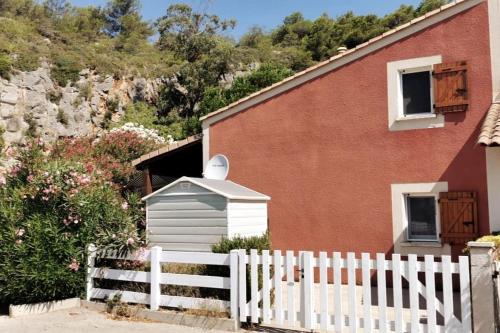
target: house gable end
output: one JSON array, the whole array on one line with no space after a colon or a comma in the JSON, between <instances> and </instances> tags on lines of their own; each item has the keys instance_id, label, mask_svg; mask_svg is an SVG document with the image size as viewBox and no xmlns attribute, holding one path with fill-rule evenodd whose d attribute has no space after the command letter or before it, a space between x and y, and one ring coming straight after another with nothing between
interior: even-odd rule
<instances>
[{"instance_id":1,"label":"house gable end","mask_svg":"<svg viewBox=\"0 0 500 333\"><path fill-rule=\"evenodd\" d=\"M337 69L401 40L439 23L451 18L458 14L476 6L486 0L462 0L444 6L423 16L422 16L370 40L344 53L340 54L281 81L235 102L227 106L209 114L201 118L204 130L208 138L208 131L206 131L211 125L217 122L265 101Z\"/></svg>"}]
</instances>

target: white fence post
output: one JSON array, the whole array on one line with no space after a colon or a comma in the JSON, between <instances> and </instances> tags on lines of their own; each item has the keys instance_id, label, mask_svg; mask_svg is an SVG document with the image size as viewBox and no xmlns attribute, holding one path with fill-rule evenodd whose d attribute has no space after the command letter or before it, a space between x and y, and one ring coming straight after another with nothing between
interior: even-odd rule
<instances>
[{"instance_id":1,"label":"white fence post","mask_svg":"<svg viewBox=\"0 0 500 333\"><path fill-rule=\"evenodd\" d=\"M86 290L86 300L90 302L93 286L93 284L92 271L95 265L96 252L96 248L94 244L89 244L88 246L87 261L87 269Z\"/></svg>"},{"instance_id":2,"label":"white fence post","mask_svg":"<svg viewBox=\"0 0 500 333\"><path fill-rule=\"evenodd\" d=\"M161 279L161 262L162 248L158 246L151 247L151 268L150 275L151 273L150 280L150 310L157 310L159 309L161 293L160 283Z\"/></svg>"},{"instance_id":3,"label":"white fence post","mask_svg":"<svg viewBox=\"0 0 500 333\"><path fill-rule=\"evenodd\" d=\"M231 313L231 317L235 322L235 330L239 329L240 325L238 306L239 299L238 298L238 282L239 284L238 275L238 256L239 250L231 250L230 253L230 295Z\"/></svg>"},{"instance_id":4,"label":"white fence post","mask_svg":"<svg viewBox=\"0 0 500 333\"><path fill-rule=\"evenodd\" d=\"M238 291L239 300L240 322L247 322L247 305L246 307L247 302L246 297L247 299L246 292L247 285L246 272L246 250L242 249L237 251L239 256L238 260L239 270L238 274L239 284L238 282L239 293Z\"/></svg>"},{"instance_id":5,"label":"white fence post","mask_svg":"<svg viewBox=\"0 0 500 333\"><path fill-rule=\"evenodd\" d=\"M304 325L305 329L309 330L313 329L316 324L316 318L314 310L314 279L313 256L313 252L303 252L302 257L303 277L301 280L301 284L303 284L304 298L304 315L303 313L304 321Z\"/></svg>"},{"instance_id":6,"label":"white fence post","mask_svg":"<svg viewBox=\"0 0 500 333\"><path fill-rule=\"evenodd\" d=\"M255 249L250 249L250 285L251 289L250 304L250 309L251 319L252 323L258 323L259 319L258 308L258 297L259 293L258 276L258 251Z\"/></svg>"},{"instance_id":7,"label":"white fence post","mask_svg":"<svg viewBox=\"0 0 500 333\"><path fill-rule=\"evenodd\" d=\"M470 250L470 257L472 297L473 324L474 332L484 333L495 332L495 316L494 312L495 302L494 298L493 267L492 253L494 249L494 243L490 242L469 242L468 246ZM462 317L462 322L465 320Z\"/></svg>"}]
</instances>

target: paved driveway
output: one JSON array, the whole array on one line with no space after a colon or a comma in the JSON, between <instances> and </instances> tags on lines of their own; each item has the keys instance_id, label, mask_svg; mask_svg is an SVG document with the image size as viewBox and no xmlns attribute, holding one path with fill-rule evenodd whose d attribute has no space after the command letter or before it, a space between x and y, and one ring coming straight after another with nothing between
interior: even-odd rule
<instances>
[{"instance_id":1,"label":"paved driveway","mask_svg":"<svg viewBox=\"0 0 500 333\"><path fill-rule=\"evenodd\" d=\"M134 321L125 321L109 319L107 315L83 308L77 308L69 310L63 310L45 314L16 318L0 317L0 332L5 333L37 333L41 332L60 333L130 333L158 333L162 332L197 333L226 333L225 331L207 330L182 326L157 323Z\"/></svg>"}]
</instances>

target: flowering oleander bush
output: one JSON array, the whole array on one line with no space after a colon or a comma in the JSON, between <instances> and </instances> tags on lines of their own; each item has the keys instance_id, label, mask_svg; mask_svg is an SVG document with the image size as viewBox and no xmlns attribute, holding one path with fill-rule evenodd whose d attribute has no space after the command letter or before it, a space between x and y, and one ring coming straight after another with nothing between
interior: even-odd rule
<instances>
[{"instance_id":1,"label":"flowering oleander bush","mask_svg":"<svg viewBox=\"0 0 500 333\"><path fill-rule=\"evenodd\" d=\"M144 245L143 237L136 226L144 224L144 213L138 196L124 191L122 186L114 182L112 173L100 167L113 164L98 164L83 139L80 143L51 146L37 140L28 143L25 147L9 150L8 154L16 161L0 175L0 303L9 304L32 303L79 296L84 292L85 281L86 247L92 242L100 248L116 249L120 251L134 250ZM108 148L118 154L121 148ZM101 141L92 147L103 145L105 141ZM136 149L131 155L143 152ZM104 145L99 147L106 152Z\"/></svg>"},{"instance_id":2,"label":"flowering oleander bush","mask_svg":"<svg viewBox=\"0 0 500 333\"><path fill-rule=\"evenodd\" d=\"M61 140L57 143L51 155L79 161L84 161L89 165L99 168L109 180L122 186L127 184L136 171L130 162L135 159L160 147L166 140L157 134L155 130L151 130L135 126L130 123L118 128L114 129L104 134L97 138L93 137L72 138Z\"/></svg>"}]
</instances>

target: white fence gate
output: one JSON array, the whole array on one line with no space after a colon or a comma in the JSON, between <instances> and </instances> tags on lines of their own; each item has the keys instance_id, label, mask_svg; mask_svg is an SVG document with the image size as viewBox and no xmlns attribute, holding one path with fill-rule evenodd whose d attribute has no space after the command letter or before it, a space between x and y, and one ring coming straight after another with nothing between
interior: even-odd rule
<instances>
[{"instance_id":1,"label":"white fence gate","mask_svg":"<svg viewBox=\"0 0 500 333\"><path fill-rule=\"evenodd\" d=\"M158 246L142 253L119 258L124 259L150 261L151 272L100 268L94 267L95 250L91 249L88 265L87 299L101 299L119 294L124 302L147 304L154 310L162 306L201 309L207 306L207 299L166 295L161 294L161 285L167 284L230 290L230 301L210 300L210 306L230 310L231 317L236 320L290 328L318 329L339 332L373 331L388 332L471 332L471 308L469 266L468 257L460 257L458 263L452 263L450 256L441 256L439 262L431 255L425 256L424 261L418 261L416 255L409 255L406 261L396 254L392 255L392 260L386 260L385 254L378 254L374 260L364 252L359 259L351 252L344 258L336 251L330 256L325 252L320 252L318 257L314 257L312 252L300 252L297 257L291 250L283 253L277 249L272 253L264 250L260 256L256 250L251 250L249 255L243 250L235 250L228 254L224 254L162 251ZM231 277L224 277L161 273L161 265L168 263L215 265L229 266ZM145 293L94 288L93 278L150 283L150 294ZM118 258L115 254L107 253L101 257ZM247 295L247 283L250 279L250 295ZM454 293L454 281L460 291ZM437 284L442 284L442 291L436 289Z\"/></svg>"},{"instance_id":2,"label":"white fence gate","mask_svg":"<svg viewBox=\"0 0 500 333\"><path fill-rule=\"evenodd\" d=\"M275 324L280 326L327 330L338 332L350 331L355 333L359 327L365 332L376 330L380 332L471 332L471 309L469 267L468 257L460 257L458 263L451 263L451 256L441 256L441 262L436 262L434 256L430 255L425 256L424 261L417 261L417 255L409 255L407 260L402 260L399 254L392 255L392 260L386 260L385 254L377 254L376 259L371 259L369 254L363 253L360 258L356 258L354 253L347 253L347 258L342 258L340 253L336 252L330 257L323 251L316 259L311 252L302 252L296 257L292 251L287 251L283 257L281 251L274 251L272 256L267 250L258 255L256 250L252 250L249 256L240 250L239 271L239 298L240 320L245 322L248 316L253 323ZM251 287L250 302L247 303L245 280L246 265L250 265ZM458 300L454 303L453 275L457 275L459 280ZM438 275L442 285L441 299L437 297L436 284ZM258 270L262 271L262 290L258 289ZM386 278L388 270L392 281L392 288L388 288ZM300 283L295 282L297 269L301 275ZM372 287L372 275L376 276L376 287ZM419 275L425 275L425 284L419 280ZM347 285L342 284L342 278L347 276ZM419 297L424 300L425 309L421 306ZM299 300L297 303L297 289L301 290ZM454 310L457 305L460 309L457 316ZM357 287L357 280L361 282L361 286ZM407 284L409 288L403 288L403 283ZM274 293L274 303L270 299ZM405 297L407 304L402 303ZM393 306L387 305L390 300Z\"/></svg>"}]
</instances>

